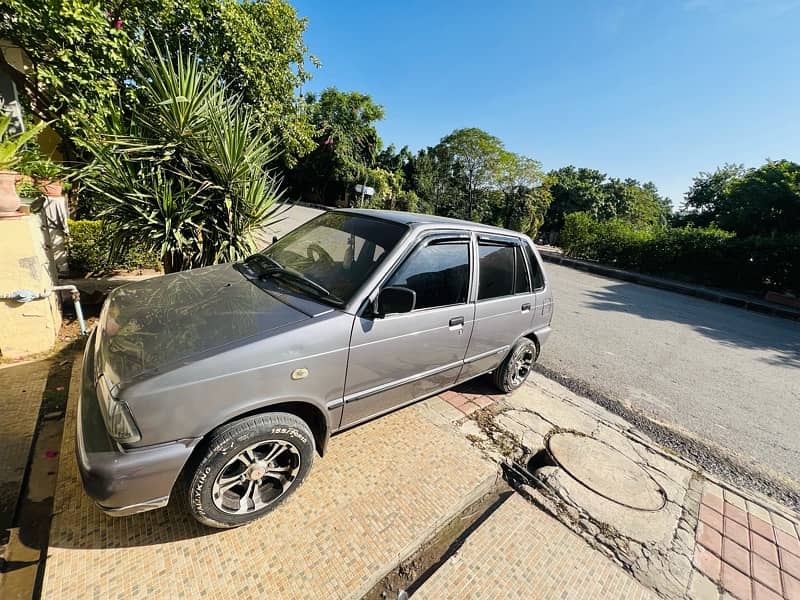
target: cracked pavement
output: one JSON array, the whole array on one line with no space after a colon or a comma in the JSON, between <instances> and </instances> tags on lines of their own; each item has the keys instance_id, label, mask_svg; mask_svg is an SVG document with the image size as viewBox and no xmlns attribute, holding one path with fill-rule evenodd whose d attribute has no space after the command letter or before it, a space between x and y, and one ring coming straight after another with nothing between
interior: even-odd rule
<instances>
[{"instance_id":1,"label":"cracked pavement","mask_svg":"<svg viewBox=\"0 0 800 600\"><path fill-rule=\"evenodd\" d=\"M701 505L707 501L703 491L711 485L722 491L700 468L663 449L624 419L542 375L533 374L526 385L509 395L488 395L481 383L465 385L426 403L454 426L489 458L503 465L511 483L526 499L556 518L663 598L750 598L767 583L767 591L789 599L793 584L789 570L766 583L756 577L754 565L760 559L749 543L745 549L750 558L746 568L719 549L713 556L718 563L705 559L705 547L699 542ZM743 505L749 502L774 521L796 522L798 515L770 500L731 488L724 492ZM555 438L563 440L567 434L581 441L566 451L549 443ZM663 507L653 503L653 481L663 493ZM728 528L719 525L719 536L727 535ZM775 569L783 569L783 562L776 560ZM777 556L778 547L769 550Z\"/></svg>"}]
</instances>

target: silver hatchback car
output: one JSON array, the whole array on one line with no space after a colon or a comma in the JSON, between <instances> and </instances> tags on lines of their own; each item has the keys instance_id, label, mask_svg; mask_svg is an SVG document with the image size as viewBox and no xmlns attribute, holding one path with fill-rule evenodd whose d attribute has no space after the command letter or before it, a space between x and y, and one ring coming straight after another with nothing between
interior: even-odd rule
<instances>
[{"instance_id":1,"label":"silver hatchback car","mask_svg":"<svg viewBox=\"0 0 800 600\"><path fill-rule=\"evenodd\" d=\"M530 238L515 232L463 221L391 211L339 210L323 213L245 261L168 275L119 287L110 295L85 350L76 449L84 489L108 515L127 515L164 506L182 472L187 480L190 512L201 522L214 527L234 527L260 517L289 496L305 479L317 451L322 456L331 435L486 373L504 393L522 385L551 330L553 298L538 254Z\"/></svg>"}]
</instances>

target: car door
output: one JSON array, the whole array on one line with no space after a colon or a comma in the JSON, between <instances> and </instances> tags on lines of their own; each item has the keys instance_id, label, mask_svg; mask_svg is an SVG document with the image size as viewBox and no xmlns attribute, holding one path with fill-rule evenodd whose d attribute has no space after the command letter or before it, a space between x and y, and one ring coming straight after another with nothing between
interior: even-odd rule
<instances>
[{"instance_id":1,"label":"car door","mask_svg":"<svg viewBox=\"0 0 800 600\"><path fill-rule=\"evenodd\" d=\"M546 280L542 269L541 260L530 245L526 243L525 248L531 269L532 280L535 303L534 314L532 326L535 331L540 331L549 327L553 316L553 298L552 291Z\"/></svg>"},{"instance_id":2,"label":"car door","mask_svg":"<svg viewBox=\"0 0 800 600\"><path fill-rule=\"evenodd\" d=\"M462 366L474 318L474 306L468 303L471 277L471 254L469 233L426 235L379 287L404 287L416 292L416 304L412 312L374 316L367 311L354 319L346 378L342 426L352 425L453 385Z\"/></svg>"},{"instance_id":3,"label":"car door","mask_svg":"<svg viewBox=\"0 0 800 600\"><path fill-rule=\"evenodd\" d=\"M517 238L480 234L477 239L478 282L475 309L475 321L463 369L458 381L468 379L494 369L503 360L511 346L521 334L531 329L535 303L531 288L530 271L523 247Z\"/></svg>"}]
</instances>

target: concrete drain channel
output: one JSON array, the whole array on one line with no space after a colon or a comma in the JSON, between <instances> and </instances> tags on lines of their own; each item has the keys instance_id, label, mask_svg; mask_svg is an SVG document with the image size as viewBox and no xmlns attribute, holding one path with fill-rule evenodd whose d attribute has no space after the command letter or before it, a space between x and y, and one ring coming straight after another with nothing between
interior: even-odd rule
<instances>
[{"instance_id":1,"label":"concrete drain channel","mask_svg":"<svg viewBox=\"0 0 800 600\"><path fill-rule=\"evenodd\" d=\"M574 480L595 494L624 507L640 511L655 512L661 510L666 505L667 497L665 490L644 468L619 451L603 441L578 432L568 431L558 431L545 438L545 449L529 460L526 465L528 473L536 478L536 471L543 466L548 465L556 466Z\"/></svg>"},{"instance_id":2,"label":"concrete drain channel","mask_svg":"<svg viewBox=\"0 0 800 600\"><path fill-rule=\"evenodd\" d=\"M457 553L468 537L500 507L514 492L504 481L500 480L488 493L451 519L430 539L378 582L368 593L363 596L363 600L402 600L411 596L448 560Z\"/></svg>"}]
</instances>

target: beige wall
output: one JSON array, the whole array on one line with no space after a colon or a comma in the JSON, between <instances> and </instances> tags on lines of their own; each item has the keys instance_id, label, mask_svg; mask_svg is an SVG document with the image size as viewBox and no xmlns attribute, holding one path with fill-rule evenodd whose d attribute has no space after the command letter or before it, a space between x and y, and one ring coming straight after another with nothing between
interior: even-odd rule
<instances>
[{"instance_id":1,"label":"beige wall","mask_svg":"<svg viewBox=\"0 0 800 600\"><path fill-rule=\"evenodd\" d=\"M39 294L52 288L55 277L45 240L42 217L38 215L28 215L20 218L0 218L0 295L8 294L18 289L28 289ZM57 299L53 293L46 299L23 303L0 299L0 354L4 358L15 358L50 350L55 343L62 321Z\"/></svg>"}]
</instances>

